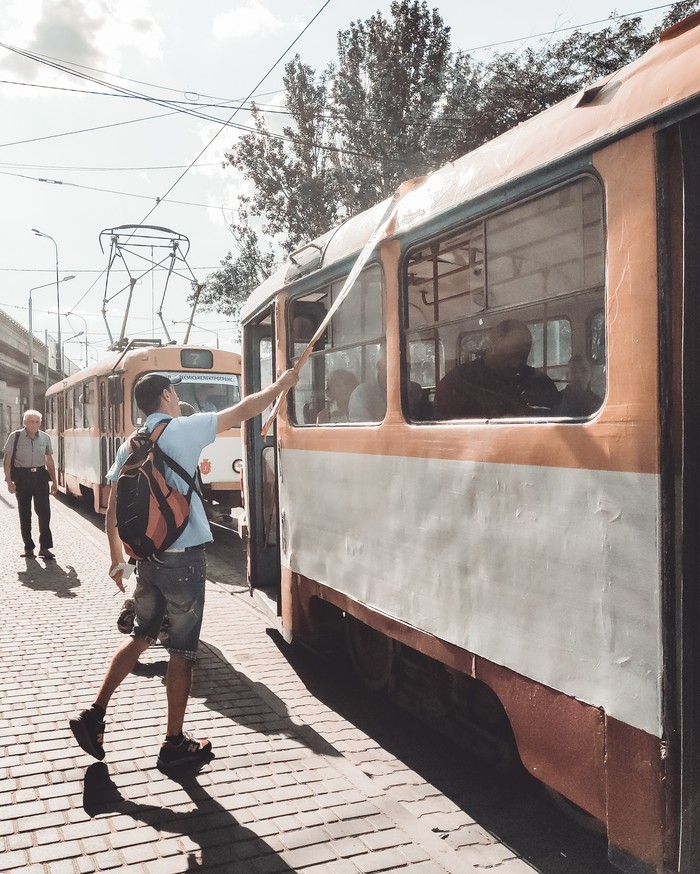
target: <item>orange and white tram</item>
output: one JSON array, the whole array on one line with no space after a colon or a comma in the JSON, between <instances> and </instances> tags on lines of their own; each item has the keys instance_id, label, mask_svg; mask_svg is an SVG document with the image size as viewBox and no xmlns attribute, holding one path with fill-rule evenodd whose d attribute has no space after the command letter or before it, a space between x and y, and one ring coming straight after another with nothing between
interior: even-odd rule
<instances>
[{"instance_id":1,"label":"orange and white tram","mask_svg":"<svg viewBox=\"0 0 700 874\"><path fill-rule=\"evenodd\" d=\"M156 372L183 377L177 388L178 398L192 407L194 412L221 410L240 401L241 358L237 353L187 345L154 345L154 340L130 342L125 350L111 354L92 367L87 368L51 386L46 393L46 429L53 439L59 487L62 491L80 496L90 489L93 493L95 511L106 512L108 489L105 478L121 442L146 420L134 402L133 387L138 378L147 373ZM241 483L242 455L239 429L232 429L217 436L216 441L203 451L199 464L210 520L231 526L231 509L241 505Z\"/></svg>"},{"instance_id":2,"label":"orange and white tram","mask_svg":"<svg viewBox=\"0 0 700 874\"><path fill-rule=\"evenodd\" d=\"M647 55L442 169L399 202L395 220L310 355L269 436L261 436L262 417L243 426L250 586L273 599L285 639L312 642L344 623L353 659L368 682L397 696L412 683L437 700L433 708L474 743L513 739L522 762L538 779L606 825L610 859L624 872L700 872L700 117L700 13L666 31ZM245 392L255 391L299 358L387 207L382 203L307 245L253 293L243 312ZM479 403L455 408L441 402L446 386L472 392L478 370L492 380L500 331L515 323L530 334L528 366L511 373L508 404L484 376ZM519 378L547 383L550 400L531 402ZM354 390L347 402L330 385L338 370ZM583 405L563 403L568 388L588 401ZM469 727L456 719L467 706Z\"/></svg>"}]
</instances>

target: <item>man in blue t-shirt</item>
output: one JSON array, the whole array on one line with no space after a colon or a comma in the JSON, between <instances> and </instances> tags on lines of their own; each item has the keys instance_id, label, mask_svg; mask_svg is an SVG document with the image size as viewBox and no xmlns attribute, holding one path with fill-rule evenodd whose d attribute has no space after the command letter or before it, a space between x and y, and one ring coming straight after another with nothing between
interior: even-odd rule
<instances>
[{"instance_id":1,"label":"man in blue t-shirt","mask_svg":"<svg viewBox=\"0 0 700 874\"><path fill-rule=\"evenodd\" d=\"M198 740L182 729L203 616L206 567L204 545L213 540L203 504L199 496L193 491L187 527L173 545L154 560L136 562L135 618L131 638L115 653L93 705L69 721L71 730L82 749L99 760L104 758L103 740L106 708L113 693L134 667L142 653L156 640L166 611L168 615L168 650L167 691L168 711L166 735L158 757L158 766L165 770L191 762L203 762L212 756L212 746L209 740ZM181 379L154 373L139 378L134 389L136 403L147 417L145 427L150 431L163 420L171 420L158 442L163 451L194 477L202 450L214 441L216 434L240 426L241 422L262 412L283 391L293 387L299 381L296 372L289 369L269 387L218 413L209 412L182 417L175 385ZM109 542L111 562L109 573L120 590L124 591L123 579L124 553L118 534L116 516L116 483L129 451L128 440L119 447L115 461L107 475L111 484L105 526ZM189 491L186 483L166 465L166 481L183 493Z\"/></svg>"}]
</instances>

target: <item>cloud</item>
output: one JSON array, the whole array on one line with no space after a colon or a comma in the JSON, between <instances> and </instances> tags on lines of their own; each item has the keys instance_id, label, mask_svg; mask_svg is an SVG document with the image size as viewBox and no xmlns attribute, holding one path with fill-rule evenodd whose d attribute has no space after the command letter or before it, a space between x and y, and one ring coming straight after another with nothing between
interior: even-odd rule
<instances>
[{"instance_id":1,"label":"cloud","mask_svg":"<svg viewBox=\"0 0 700 874\"><path fill-rule=\"evenodd\" d=\"M114 71L119 68L119 60L125 49L131 48L143 56L160 57L160 49L163 39L162 32L150 15L148 0L46 0L42 3L31 0L26 4L14 4L6 10L9 28L18 44L27 51L83 66L98 68L108 66ZM41 66L17 56L3 59L3 66L20 72L29 79L35 79Z\"/></svg>"},{"instance_id":2,"label":"cloud","mask_svg":"<svg viewBox=\"0 0 700 874\"><path fill-rule=\"evenodd\" d=\"M285 23L278 19L257 0L249 0L246 4L237 7L225 13L220 13L215 17L212 28L213 35L220 40L236 39L240 40L280 30L285 27Z\"/></svg>"}]
</instances>

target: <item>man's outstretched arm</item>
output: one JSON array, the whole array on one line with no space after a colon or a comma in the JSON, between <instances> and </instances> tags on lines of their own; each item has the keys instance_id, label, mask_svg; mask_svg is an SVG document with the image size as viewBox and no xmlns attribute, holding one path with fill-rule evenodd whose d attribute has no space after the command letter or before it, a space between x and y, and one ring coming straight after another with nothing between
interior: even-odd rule
<instances>
[{"instance_id":1,"label":"man's outstretched arm","mask_svg":"<svg viewBox=\"0 0 700 874\"><path fill-rule=\"evenodd\" d=\"M281 392L292 388L297 384L299 377L295 370L290 369L286 371L272 384L259 392L250 395L234 406L217 413L217 434L230 429L239 427L242 422L259 414L269 406Z\"/></svg>"}]
</instances>

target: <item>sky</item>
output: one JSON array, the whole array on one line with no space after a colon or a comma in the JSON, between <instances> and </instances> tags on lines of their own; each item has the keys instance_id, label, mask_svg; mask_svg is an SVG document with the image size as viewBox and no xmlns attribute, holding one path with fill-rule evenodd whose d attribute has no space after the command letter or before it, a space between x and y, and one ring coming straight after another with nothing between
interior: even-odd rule
<instances>
[{"instance_id":1,"label":"sky","mask_svg":"<svg viewBox=\"0 0 700 874\"><path fill-rule=\"evenodd\" d=\"M319 72L336 58L336 36L353 21L367 19L378 10L389 19L391 0L231 0L5 0L0 6L0 231L0 308L26 328L31 289L34 333L41 339L58 334L58 306L66 357L82 365L98 360L121 331L128 295L126 266L136 278L144 272L151 249L157 261L168 254L153 238L147 247L129 252L106 273L111 250L109 229L144 224L165 228L163 244L175 233L187 257L165 289L165 270L142 276L135 286L125 336L165 338L158 309L171 337L182 340L188 315L189 276L202 283L233 247L230 229L238 194L248 192L247 182L221 162L242 131L220 123L230 119L238 102L252 94L261 106L280 106L283 64L295 54ZM548 34L591 23L589 30L601 28L613 9L622 14L644 11L645 26L656 25L668 7L632 0L541 0L534 4L511 0L488 4L462 0L433 0L451 32L453 50L475 50L474 57L485 62L496 51L517 51ZM237 350L236 331L229 320L215 313L198 312L190 341ZM215 115L220 121L205 120L153 103L153 99L183 102L179 105ZM149 101L120 95L103 82L149 97ZM250 126L250 113L240 108L232 121ZM101 81L96 83L55 68L59 65ZM19 51L40 55L51 64L25 58ZM225 106L216 109L200 106L214 101ZM57 253L60 279L57 290L55 265Z\"/></svg>"}]
</instances>

